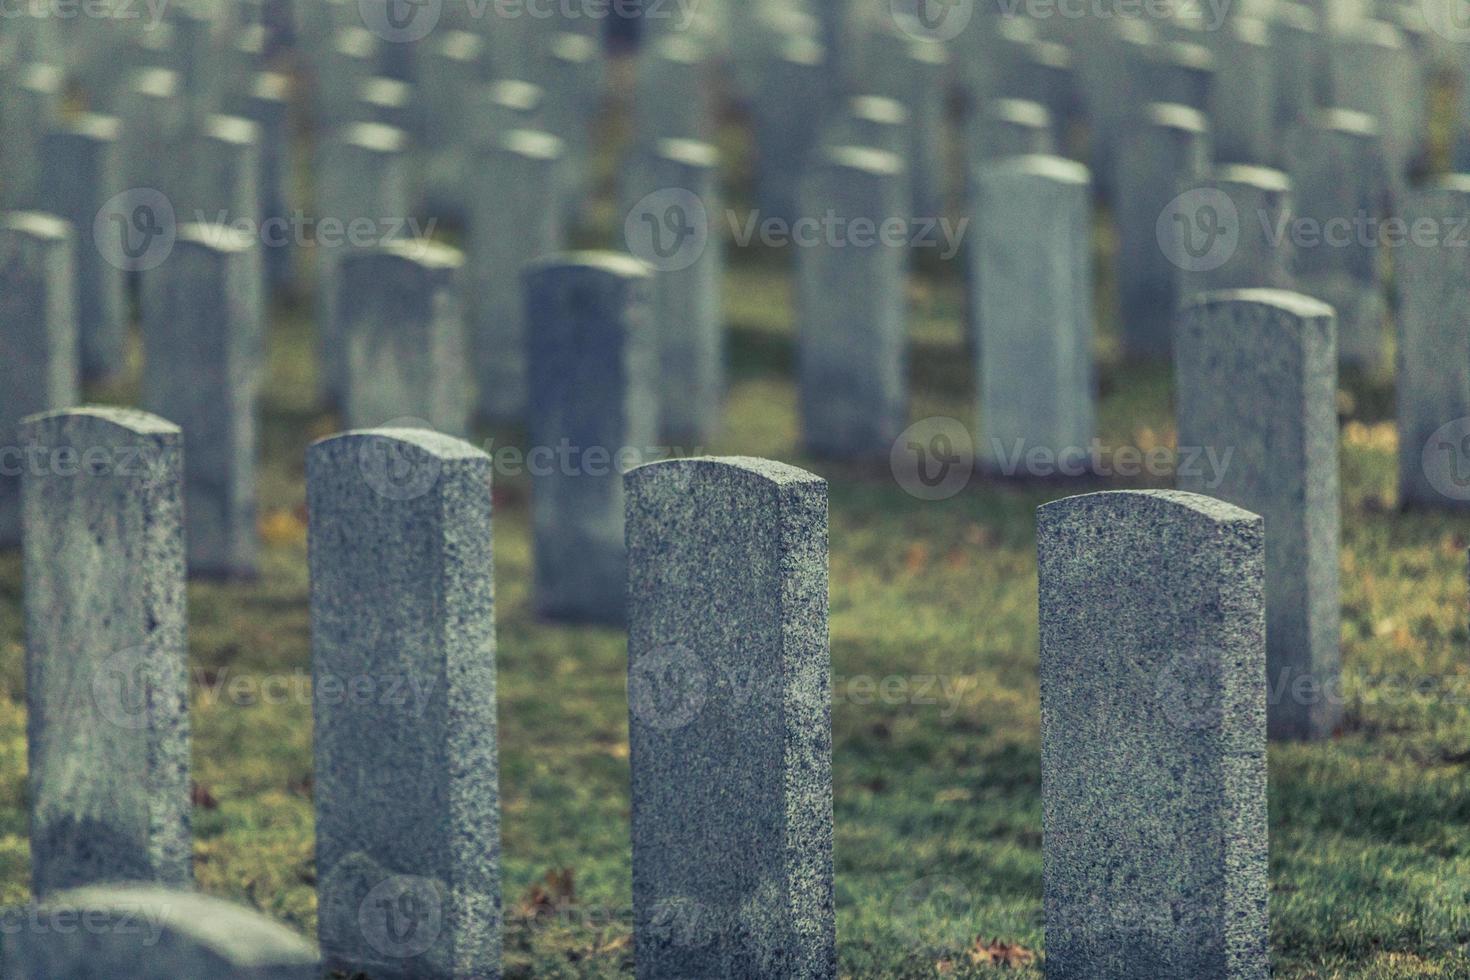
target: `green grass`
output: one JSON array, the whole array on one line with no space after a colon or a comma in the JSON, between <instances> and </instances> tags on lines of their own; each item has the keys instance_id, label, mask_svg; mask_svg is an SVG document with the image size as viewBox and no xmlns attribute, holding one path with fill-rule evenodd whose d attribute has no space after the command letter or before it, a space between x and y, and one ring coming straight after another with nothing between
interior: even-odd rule
<instances>
[{"instance_id":1,"label":"green grass","mask_svg":"<svg viewBox=\"0 0 1470 980\"><path fill-rule=\"evenodd\" d=\"M807 461L797 449L791 292L784 254L734 253L726 292L732 378L724 433L708 451L759 454L807 466L831 479L831 612L838 931L842 974L853 977L1038 976L1044 945L1042 925L1034 507L1078 488L975 480L964 493L932 504L905 495L886 470ZM1351 701L1342 735L1324 744L1272 746L1270 761L1272 959L1280 978L1470 976L1470 699L1464 583L1468 527L1462 519L1396 513L1387 380L1351 377L1344 387L1343 661ZM544 625L531 616L527 479L511 476L497 486L496 541L504 846L510 977L625 977L631 971L625 644L617 631ZM217 695L233 680L308 671L303 450L336 423L312 406L311 342L302 310L284 306L273 318L262 440L263 575L257 584L190 586L197 880L204 890L244 902L309 933L314 927L309 707L301 702L250 705ZM0 902L19 902L28 895L20 556L0 556L0 836ZM958 270L925 265L913 289L912 416L971 417L970 373L962 356ZM1112 319L1103 317L1100 435L1107 446L1167 444L1174 437L1167 371L1117 363ZM872 703L862 679L933 677L944 684L936 704L898 696ZM1035 952L1037 960L1010 970L975 965L966 952L996 939ZM926 916L908 900L932 887L946 915ZM1411 695L1394 677L1434 678L1435 690ZM95 397L126 401L126 384ZM520 445L518 432L480 433ZM549 903L565 914L535 918Z\"/></svg>"}]
</instances>

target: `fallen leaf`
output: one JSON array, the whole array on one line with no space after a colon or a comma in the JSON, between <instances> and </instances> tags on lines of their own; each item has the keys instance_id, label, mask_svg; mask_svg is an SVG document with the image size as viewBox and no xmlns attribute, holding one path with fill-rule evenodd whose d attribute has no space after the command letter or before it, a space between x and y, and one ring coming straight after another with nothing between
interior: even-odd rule
<instances>
[{"instance_id":1,"label":"fallen leaf","mask_svg":"<svg viewBox=\"0 0 1470 980\"><path fill-rule=\"evenodd\" d=\"M576 903L574 872L571 868L549 869L542 882L532 885L517 907L522 917L528 919L537 919L558 914Z\"/></svg>"},{"instance_id":2,"label":"fallen leaf","mask_svg":"<svg viewBox=\"0 0 1470 980\"><path fill-rule=\"evenodd\" d=\"M298 544L306 540L306 525L293 510L281 508L271 510L262 516L259 522L259 530L262 540L269 545L280 546Z\"/></svg>"},{"instance_id":3,"label":"fallen leaf","mask_svg":"<svg viewBox=\"0 0 1470 980\"><path fill-rule=\"evenodd\" d=\"M209 789L195 780L191 786L191 801L193 806L206 810L215 810L218 806L218 801L212 794Z\"/></svg>"},{"instance_id":4,"label":"fallen leaf","mask_svg":"<svg viewBox=\"0 0 1470 980\"><path fill-rule=\"evenodd\" d=\"M1033 962L1035 957L1033 952L1018 944L1013 944L997 939L986 943L978 936L968 956L974 965L996 965L1008 968L1025 966Z\"/></svg>"}]
</instances>

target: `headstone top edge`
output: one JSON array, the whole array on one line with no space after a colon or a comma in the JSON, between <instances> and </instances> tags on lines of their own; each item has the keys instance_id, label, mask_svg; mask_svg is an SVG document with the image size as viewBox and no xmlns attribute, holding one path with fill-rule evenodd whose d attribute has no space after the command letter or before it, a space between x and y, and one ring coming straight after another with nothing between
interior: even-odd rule
<instances>
[{"instance_id":1,"label":"headstone top edge","mask_svg":"<svg viewBox=\"0 0 1470 980\"><path fill-rule=\"evenodd\" d=\"M246 252L252 247L254 240L251 234L239 228L224 224L204 222L189 222L178 225L175 242L180 245L193 245L220 252Z\"/></svg>"},{"instance_id":2,"label":"headstone top edge","mask_svg":"<svg viewBox=\"0 0 1470 980\"><path fill-rule=\"evenodd\" d=\"M54 132L86 137L97 140L112 141L119 139L122 133L122 123L116 116L87 112L76 115L62 122Z\"/></svg>"},{"instance_id":3,"label":"headstone top edge","mask_svg":"<svg viewBox=\"0 0 1470 980\"><path fill-rule=\"evenodd\" d=\"M494 148L507 152L515 153L529 158L543 160L557 160L563 155L565 144L561 138L553 134L539 130L520 128L506 131L496 138L492 144Z\"/></svg>"},{"instance_id":4,"label":"headstone top edge","mask_svg":"<svg viewBox=\"0 0 1470 980\"><path fill-rule=\"evenodd\" d=\"M1063 157L1049 154L1023 154L999 159L983 165L979 168L982 177L988 174L1012 176L1019 175L1039 177L1058 182L1085 186L1091 183L1091 173L1083 163Z\"/></svg>"},{"instance_id":5,"label":"headstone top edge","mask_svg":"<svg viewBox=\"0 0 1470 980\"><path fill-rule=\"evenodd\" d=\"M1335 317L1335 310L1328 304L1311 296L1285 289L1259 288L1219 290L1202 293L1192 297L1183 304L1180 311L1233 304L1243 304L1270 308L1304 320L1330 318Z\"/></svg>"},{"instance_id":6,"label":"headstone top edge","mask_svg":"<svg viewBox=\"0 0 1470 980\"><path fill-rule=\"evenodd\" d=\"M885 150L872 147L851 145L837 145L824 148L820 153L820 161L822 165L860 171L874 176L894 176L902 174L905 168L904 161L898 154Z\"/></svg>"},{"instance_id":7,"label":"headstone top edge","mask_svg":"<svg viewBox=\"0 0 1470 980\"><path fill-rule=\"evenodd\" d=\"M1285 192L1291 189L1290 177L1283 171L1255 164L1231 163L1219 165L1209 176L1208 180L1246 185L1268 191Z\"/></svg>"},{"instance_id":8,"label":"headstone top edge","mask_svg":"<svg viewBox=\"0 0 1470 980\"><path fill-rule=\"evenodd\" d=\"M182 431L179 426L154 414L137 409L109 406L84 405L77 407L34 414L23 418L19 424L24 428L31 428L52 421L73 417L87 417L99 419L139 436L164 436L181 437Z\"/></svg>"},{"instance_id":9,"label":"headstone top edge","mask_svg":"<svg viewBox=\"0 0 1470 980\"><path fill-rule=\"evenodd\" d=\"M1213 497L1179 490L1135 490L1105 491L1071 496L1046 503L1037 508L1038 521L1045 519L1059 519L1074 511L1085 508L1108 507L1116 509L1140 502L1151 502L1177 510L1193 512L1218 524L1261 524L1264 520L1257 514Z\"/></svg>"},{"instance_id":10,"label":"headstone top edge","mask_svg":"<svg viewBox=\"0 0 1470 980\"><path fill-rule=\"evenodd\" d=\"M602 273L622 278L652 279L654 271L646 262L628 254L606 250L584 250L554 253L531 261L523 267L521 273L522 279L526 280L559 270L575 268Z\"/></svg>"},{"instance_id":11,"label":"headstone top edge","mask_svg":"<svg viewBox=\"0 0 1470 980\"><path fill-rule=\"evenodd\" d=\"M720 157L718 148L712 144L701 140L682 138L660 138L655 145L655 152L659 157L691 167L710 168L718 166Z\"/></svg>"},{"instance_id":12,"label":"headstone top edge","mask_svg":"<svg viewBox=\"0 0 1470 980\"><path fill-rule=\"evenodd\" d=\"M1207 116L1199 110L1187 105L1169 102L1156 101L1148 103L1144 108L1143 116L1147 123L1155 126L1186 130L1192 133L1203 134L1208 133L1210 128Z\"/></svg>"},{"instance_id":13,"label":"headstone top edge","mask_svg":"<svg viewBox=\"0 0 1470 980\"><path fill-rule=\"evenodd\" d=\"M308 448L308 453L315 454L330 451L342 446L376 440L394 442L413 446L442 460L464 460L490 462L490 457L481 449L462 439L426 428L388 427L349 430L324 437L312 443Z\"/></svg>"},{"instance_id":14,"label":"headstone top edge","mask_svg":"<svg viewBox=\"0 0 1470 980\"><path fill-rule=\"evenodd\" d=\"M257 126L251 119L238 116L225 114L212 114L207 117L205 126L207 135L211 138L225 142L243 145L253 145L257 140Z\"/></svg>"},{"instance_id":15,"label":"headstone top edge","mask_svg":"<svg viewBox=\"0 0 1470 980\"><path fill-rule=\"evenodd\" d=\"M409 136L401 129L379 122L355 122L346 125L340 130L338 138L342 143L379 152L395 152L403 150L407 145Z\"/></svg>"},{"instance_id":16,"label":"headstone top edge","mask_svg":"<svg viewBox=\"0 0 1470 980\"><path fill-rule=\"evenodd\" d=\"M671 469L699 469L738 471L754 475L776 486L801 485L826 486L827 482L823 477L791 464L760 457L742 456L698 456L654 461L642 464L627 471L624 475L624 480L633 481L655 477L661 472Z\"/></svg>"},{"instance_id":17,"label":"headstone top edge","mask_svg":"<svg viewBox=\"0 0 1470 980\"><path fill-rule=\"evenodd\" d=\"M1012 122L1040 127L1050 126L1051 120L1050 111L1041 103L1033 100L1007 97L990 100L981 110L982 118L994 121Z\"/></svg>"},{"instance_id":18,"label":"headstone top edge","mask_svg":"<svg viewBox=\"0 0 1470 980\"><path fill-rule=\"evenodd\" d=\"M0 214L0 227L35 237L56 240L66 240L71 232L71 223L60 217L46 212L32 211L16 211Z\"/></svg>"}]
</instances>

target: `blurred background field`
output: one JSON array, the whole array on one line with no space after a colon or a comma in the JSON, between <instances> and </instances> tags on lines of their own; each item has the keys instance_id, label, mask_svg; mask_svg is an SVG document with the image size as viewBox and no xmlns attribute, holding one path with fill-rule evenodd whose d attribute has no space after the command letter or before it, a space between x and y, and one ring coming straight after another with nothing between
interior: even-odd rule
<instances>
[{"instance_id":1,"label":"blurred background field","mask_svg":"<svg viewBox=\"0 0 1470 980\"><path fill-rule=\"evenodd\" d=\"M731 373L723 436L702 451L766 456L809 467L831 480L831 627L838 932L841 974L852 977L1039 976L1043 962L1034 508L1050 499L1088 489L1170 485L1168 476L1053 485L975 478L963 493L936 503L906 494L887 467L838 466L803 458L797 441L791 253L732 247L725 293ZM1350 375L1342 382L1344 727L1328 743L1270 746L1272 960L1277 977L1470 977L1470 668L1466 658L1466 520L1397 512L1391 379ZM309 301L298 299L273 311L262 437L261 532L266 544L258 583L190 585L197 881L205 891L240 900L309 933L314 929L307 582L303 455L308 442L337 430L336 419L316 408ZM539 624L530 613L529 477L497 471L495 531L507 976L617 977L631 974L625 649L618 631ZM962 257L946 264L922 254L910 292L912 420L948 415L973 427L972 371L963 343ZM0 903L28 898L21 557L0 555ZM1104 311L1099 326L1102 445L1146 449L1173 444L1169 370L1118 362L1115 324ZM616 246L622 218L612 206L622 114L613 113L604 133L602 204L580 244ZM735 176L731 202L742 208L748 146L739 120L728 120L721 140ZM1102 311L1112 308L1106 233L1095 245ZM525 445L522 432L479 431L485 448ZM91 394L97 401L130 401L137 365L123 385Z\"/></svg>"}]
</instances>

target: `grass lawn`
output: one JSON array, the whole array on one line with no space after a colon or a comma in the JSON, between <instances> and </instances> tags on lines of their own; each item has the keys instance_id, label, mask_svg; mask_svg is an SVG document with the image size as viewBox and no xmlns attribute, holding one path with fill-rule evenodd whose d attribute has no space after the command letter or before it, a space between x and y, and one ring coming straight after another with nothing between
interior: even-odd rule
<instances>
[{"instance_id":1,"label":"grass lawn","mask_svg":"<svg viewBox=\"0 0 1470 980\"><path fill-rule=\"evenodd\" d=\"M811 468L831 480L831 594L838 931L841 973L850 977L1039 976L1043 954L1034 508L1080 488L977 481L942 503L909 497L886 470L814 463L798 452L789 254L733 252L726 293L732 377L724 433L707 452L765 455ZM1470 977L1470 674L1466 662L1466 521L1395 512L1394 436L1387 379L1353 377L1343 384L1343 656L1349 701L1343 733L1326 744L1272 746L1270 760L1272 958L1277 977ZM527 477L497 475L496 523L500 740L509 977L627 977L631 969L625 641L615 630L546 626L531 616ZM309 671L303 453L310 440L335 431L335 420L313 407L312 347L303 308L286 305L273 318L262 440L263 574L257 584L191 584L196 870L202 889L246 903L309 933L314 929L310 703L243 703L252 680ZM0 902L26 900L28 875L20 556L0 554ZM962 351L958 268L924 264L913 288L912 417L971 418L970 373ZM1151 447L1173 440L1168 371L1119 365L1106 316L1100 338L1103 445ZM499 430L479 437L524 446L520 433ZM131 382L94 397L127 401ZM1106 486L1166 486L1168 477ZM867 686L890 677L883 697Z\"/></svg>"}]
</instances>

